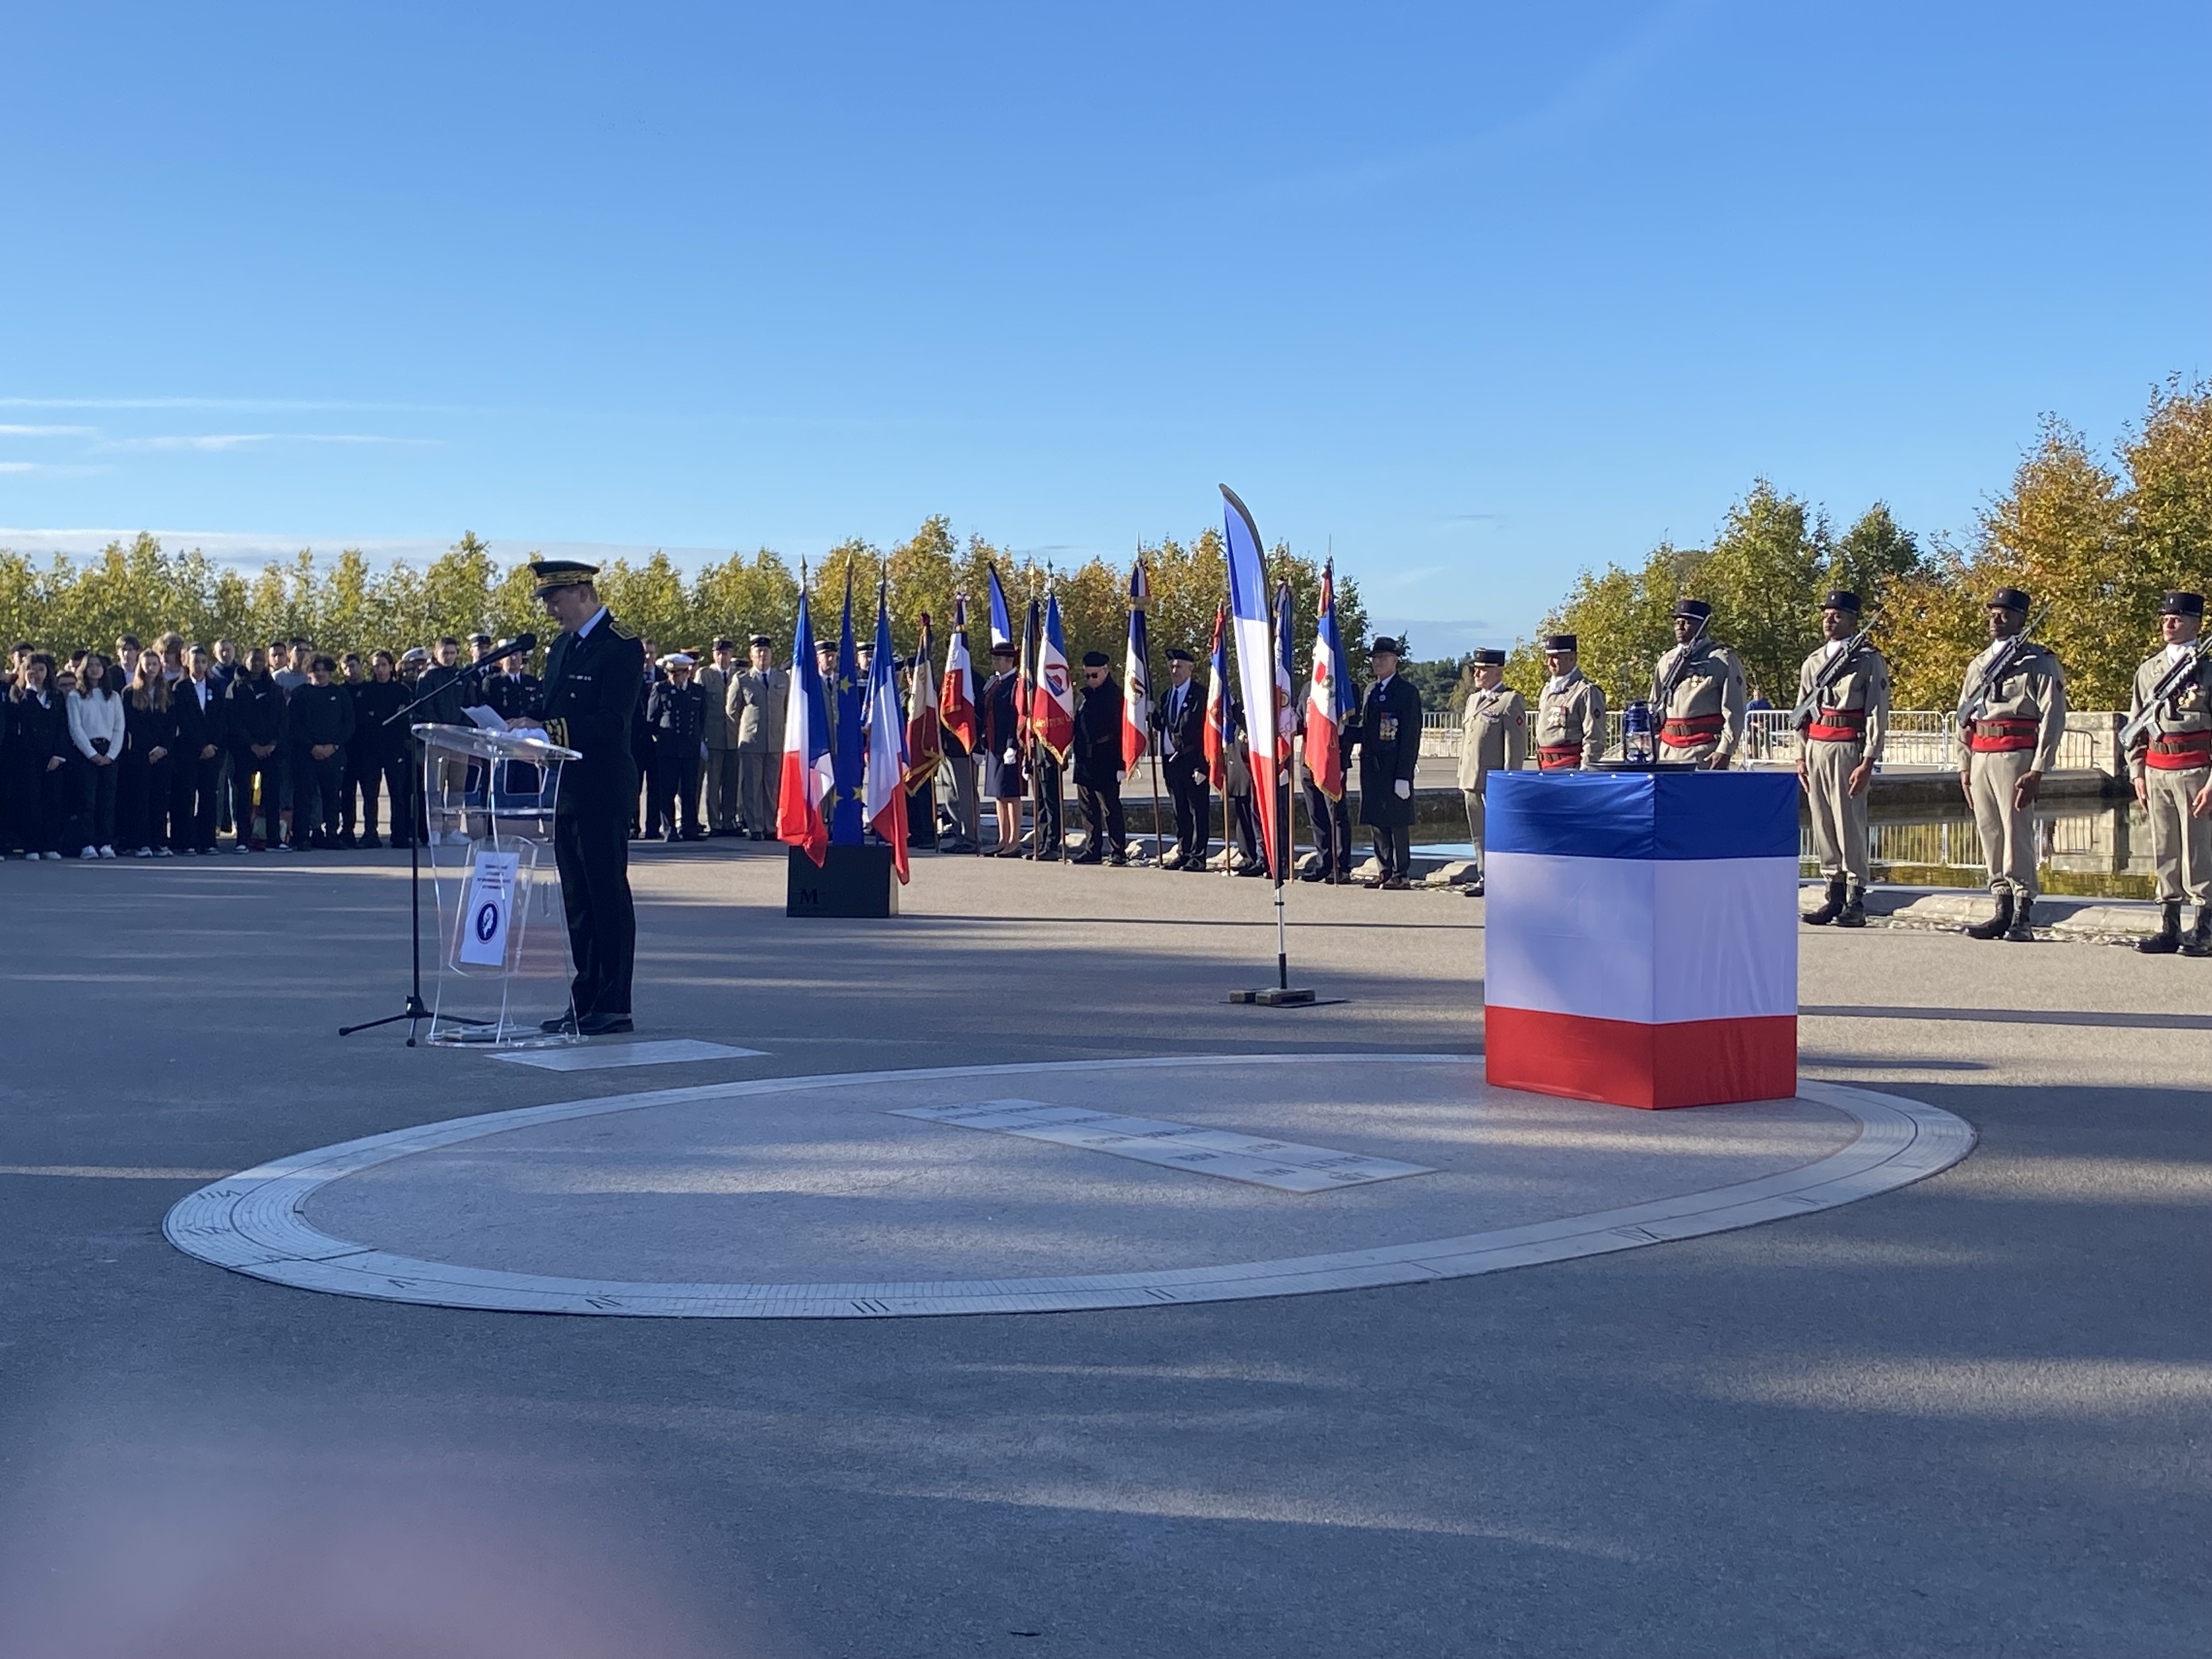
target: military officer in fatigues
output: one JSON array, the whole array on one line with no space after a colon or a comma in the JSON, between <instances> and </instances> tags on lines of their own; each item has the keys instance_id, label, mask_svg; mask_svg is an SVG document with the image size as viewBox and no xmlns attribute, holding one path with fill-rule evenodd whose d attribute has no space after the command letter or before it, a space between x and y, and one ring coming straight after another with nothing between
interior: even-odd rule
<instances>
[{"instance_id":1,"label":"military officer in fatigues","mask_svg":"<svg viewBox=\"0 0 2212 1659\"><path fill-rule=\"evenodd\" d=\"M1676 646L1661 656L1654 672L1650 699L1661 759L1691 763L1709 769L1726 769L1742 739L1748 712L1744 667L1732 650L1705 637L1711 606L1697 599L1682 599L1673 612Z\"/></svg>"},{"instance_id":2,"label":"military officer in fatigues","mask_svg":"<svg viewBox=\"0 0 2212 1659\"><path fill-rule=\"evenodd\" d=\"M1890 674L1885 657L1869 642L1848 648L1861 626L1861 602L1856 593L1839 589L1827 594L1820 621L1825 642L1804 660L1800 672L1799 704L1811 706L1800 731L1798 775L1808 797L1814 845L1828 889L1822 906L1802 916L1811 926L1864 927L1864 893L1870 866L1868 803L1872 775L1881 757L1890 705Z\"/></svg>"},{"instance_id":3,"label":"military officer in fatigues","mask_svg":"<svg viewBox=\"0 0 2212 1659\"><path fill-rule=\"evenodd\" d=\"M2136 945L2144 953L2212 957L2212 653L2207 653L2158 706L2148 729L2130 745L2129 761L2136 797L2148 811L2161 911L2160 930ZM2132 686L2131 718L2150 706L2160 688L2197 648L2203 622L2203 595L2174 591L2166 594L2161 610L2162 648L2140 665ZM2179 915L2185 896L2196 905L2191 926L2185 935Z\"/></svg>"},{"instance_id":4,"label":"military officer in fatigues","mask_svg":"<svg viewBox=\"0 0 2212 1659\"><path fill-rule=\"evenodd\" d=\"M2027 593L2005 586L1994 592L1985 611L1992 644L1968 665L1961 696L1961 786L1974 812L1996 909L1990 919L1964 930L1977 939L2033 940L2033 905L2038 891L2033 806L2042 778L2054 765L2064 726L2066 702L2063 667L2051 652L2021 636L2031 606Z\"/></svg>"},{"instance_id":5,"label":"military officer in fatigues","mask_svg":"<svg viewBox=\"0 0 2212 1659\"><path fill-rule=\"evenodd\" d=\"M1525 765L1528 748L1528 714L1522 696L1501 684L1505 655L1502 650L1481 649L1474 653L1473 669L1475 684L1464 708L1458 780L1466 806L1475 869L1465 890L1470 897L1483 895L1486 821L1485 787L1487 774L1493 769L1518 770Z\"/></svg>"},{"instance_id":6,"label":"military officer in fatigues","mask_svg":"<svg viewBox=\"0 0 2212 1659\"><path fill-rule=\"evenodd\" d=\"M598 568L570 560L534 562L539 601L562 628L549 653L538 714L551 741L580 752L562 770L556 802L555 848L574 969L569 1014L546 1023L546 1029L595 1036L633 1030L631 995L635 942L635 911L627 873L628 829L640 786L630 744L632 725L645 682L645 653L639 639L611 617L592 586Z\"/></svg>"},{"instance_id":7,"label":"military officer in fatigues","mask_svg":"<svg viewBox=\"0 0 2212 1659\"><path fill-rule=\"evenodd\" d=\"M1606 732L1606 700L1602 689L1583 675L1577 665L1577 637L1573 634L1559 634L1545 638L1544 654L1549 677L1540 696L1535 738L1539 769L1547 772L1593 767L1603 756Z\"/></svg>"}]
</instances>

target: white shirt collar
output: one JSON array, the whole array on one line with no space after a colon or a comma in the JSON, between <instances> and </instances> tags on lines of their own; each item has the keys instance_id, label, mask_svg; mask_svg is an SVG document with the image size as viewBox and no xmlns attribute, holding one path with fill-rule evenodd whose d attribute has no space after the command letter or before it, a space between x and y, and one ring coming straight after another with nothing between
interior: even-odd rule
<instances>
[{"instance_id":1,"label":"white shirt collar","mask_svg":"<svg viewBox=\"0 0 2212 1659\"><path fill-rule=\"evenodd\" d=\"M1569 682L1569 676L1554 675L1548 678L1545 688L1547 692L1556 694L1565 690Z\"/></svg>"},{"instance_id":2,"label":"white shirt collar","mask_svg":"<svg viewBox=\"0 0 2212 1659\"><path fill-rule=\"evenodd\" d=\"M1843 651L1847 641L1839 640L1826 641L1822 647L1821 656L1824 663L1833 660L1838 654Z\"/></svg>"},{"instance_id":3,"label":"white shirt collar","mask_svg":"<svg viewBox=\"0 0 2212 1659\"><path fill-rule=\"evenodd\" d=\"M2169 665L2177 664L2196 648L2197 641L2166 644L2165 647L2166 659Z\"/></svg>"},{"instance_id":4,"label":"white shirt collar","mask_svg":"<svg viewBox=\"0 0 2212 1659\"><path fill-rule=\"evenodd\" d=\"M576 629L576 638L581 639L586 636L599 622L608 615L608 607L602 605Z\"/></svg>"}]
</instances>

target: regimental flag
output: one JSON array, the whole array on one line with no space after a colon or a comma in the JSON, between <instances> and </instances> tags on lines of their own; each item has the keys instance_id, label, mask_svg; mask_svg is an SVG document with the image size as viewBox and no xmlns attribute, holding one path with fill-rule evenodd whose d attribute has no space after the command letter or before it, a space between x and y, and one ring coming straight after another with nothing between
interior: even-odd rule
<instances>
[{"instance_id":1,"label":"regimental flag","mask_svg":"<svg viewBox=\"0 0 2212 1659\"><path fill-rule=\"evenodd\" d=\"M806 596L802 586L799 603L781 761L776 835L781 842L803 848L817 866L824 862L829 838L823 803L835 789L834 769L830 750L824 689L819 671Z\"/></svg>"},{"instance_id":2,"label":"regimental flag","mask_svg":"<svg viewBox=\"0 0 2212 1659\"><path fill-rule=\"evenodd\" d=\"M956 596L956 611L941 688L940 724L943 730L957 737L965 749L973 755L979 739L977 699L978 691L969 648L965 595Z\"/></svg>"},{"instance_id":3,"label":"regimental flag","mask_svg":"<svg viewBox=\"0 0 2212 1659\"><path fill-rule=\"evenodd\" d=\"M1016 708L1018 734L1025 754L1035 732L1036 663L1036 640L1040 619L1035 600L1030 602L1021 637L1016 691Z\"/></svg>"},{"instance_id":4,"label":"regimental flag","mask_svg":"<svg viewBox=\"0 0 2212 1659\"><path fill-rule=\"evenodd\" d=\"M905 792L909 757L896 681L896 663L887 609L887 584L879 581L875 641L866 685L868 745L861 807L867 823L891 848L894 866L902 884L908 880L909 871Z\"/></svg>"},{"instance_id":5,"label":"regimental flag","mask_svg":"<svg viewBox=\"0 0 2212 1659\"><path fill-rule=\"evenodd\" d=\"M1008 605L994 563L988 565L988 594L990 615L991 644L994 647L1012 642L1013 637Z\"/></svg>"},{"instance_id":6,"label":"regimental flag","mask_svg":"<svg viewBox=\"0 0 2212 1659\"><path fill-rule=\"evenodd\" d=\"M1657 1108L1790 1097L1796 1092L1798 819L1796 780L1789 772L1613 773L1493 771L1486 781L1486 1074L1491 1085L1628 1106Z\"/></svg>"},{"instance_id":7,"label":"regimental flag","mask_svg":"<svg viewBox=\"0 0 2212 1659\"><path fill-rule=\"evenodd\" d=\"M1249 509L1229 487L1222 484L1232 617L1244 708L1248 761L1252 774L1255 800L1269 807L1260 814L1266 860L1271 874L1279 883L1285 872L1279 844L1282 830L1273 809L1280 743L1273 627L1260 538Z\"/></svg>"},{"instance_id":8,"label":"regimental flag","mask_svg":"<svg viewBox=\"0 0 2212 1659\"><path fill-rule=\"evenodd\" d=\"M1304 732L1304 762L1316 786L1331 801L1342 799L1346 783L1340 739L1349 710L1342 674L1343 653L1334 602L1333 561L1325 565L1321 585L1317 624Z\"/></svg>"},{"instance_id":9,"label":"regimental flag","mask_svg":"<svg viewBox=\"0 0 2212 1659\"><path fill-rule=\"evenodd\" d=\"M1074 697L1056 595L1048 595L1042 630L1040 635L1040 649L1033 725L1037 741L1059 762L1065 763L1073 745L1074 732Z\"/></svg>"},{"instance_id":10,"label":"regimental flag","mask_svg":"<svg viewBox=\"0 0 2212 1659\"><path fill-rule=\"evenodd\" d=\"M1275 697L1278 730L1282 740L1279 750L1282 766L1287 770L1292 756L1292 744L1297 729L1296 693L1297 681L1293 662L1295 600L1289 581L1279 581L1276 593L1273 623Z\"/></svg>"},{"instance_id":11,"label":"regimental flag","mask_svg":"<svg viewBox=\"0 0 2212 1659\"><path fill-rule=\"evenodd\" d=\"M1217 790L1225 790L1227 777L1227 757L1233 745L1231 703L1228 693L1227 607L1217 606L1209 661L1209 682L1206 696L1204 750L1209 782Z\"/></svg>"},{"instance_id":12,"label":"regimental flag","mask_svg":"<svg viewBox=\"0 0 2212 1659\"><path fill-rule=\"evenodd\" d=\"M908 759L907 787L915 789L935 776L941 761L940 716L934 666L931 660L931 617L927 611L921 615L920 637L913 659L905 734Z\"/></svg>"},{"instance_id":13,"label":"regimental flag","mask_svg":"<svg viewBox=\"0 0 2212 1659\"><path fill-rule=\"evenodd\" d=\"M835 695L836 712L834 748L836 786L830 812L830 841L833 844L856 845L863 843L863 817L860 806L866 749L866 702L859 670L852 618L850 570L848 566L842 611Z\"/></svg>"},{"instance_id":14,"label":"regimental flag","mask_svg":"<svg viewBox=\"0 0 2212 1659\"><path fill-rule=\"evenodd\" d=\"M1129 617L1127 646L1125 654L1124 694L1121 748L1124 773L1133 775L1139 760L1147 752L1150 741L1149 659L1146 608L1149 596L1148 578L1141 556L1133 563L1128 586Z\"/></svg>"}]
</instances>

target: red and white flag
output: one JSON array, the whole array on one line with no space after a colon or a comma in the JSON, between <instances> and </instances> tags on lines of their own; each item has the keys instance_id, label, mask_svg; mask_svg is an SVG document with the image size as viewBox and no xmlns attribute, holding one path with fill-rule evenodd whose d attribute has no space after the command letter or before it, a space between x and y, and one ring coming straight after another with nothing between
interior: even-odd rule
<instances>
[{"instance_id":1,"label":"red and white flag","mask_svg":"<svg viewBox=\"0 0 2212 1659\"><path fill-rule=\"evenodd\" d=\"M1129 614L1128 634L1125 661L1123 711L1120 749L1124 773L1133 776L1139 760L1147 752L1150 738L1149 658L1146 607L1149 598L1148 579L1141 556L1133 565L1128 588Z\"/></svg>"},{"instance_id":2,"label":"red and white flag","mask_svg":"<svg viewBox=\"0 0 2212 1659\"><path fill-rule=\"evenodd\" d=\"M934 667L930 659L931 618L926 611L921 617L920 637L913 660L906 726L908 755L907 787L915 789L935 776L943 756L939 734L941 720Z\"/></svg>"},{"instance_id":3,"label":"red and white flag","mask_svg":"<svg viewBox=\"0 0 2212 1659\"><path fill-rule=\"evenodd\" d=\"M969 648L965 596L956 596L956 610L939 693L939 723L942 729L955 735L971 755L978 741L976 688Z\"/></svg>"},{"instance_id":4,"label":"red and white flag","mask_svg":"<svg viewBox=\"0 0 2212 1659\"><path fill-rule=\"evenodd\" d=\"M1073 748L1074 734L1074 702L1071 674L1056 596L1048 596L1044 623L1041 635L1033 726L1036 739L1063 763Z\"/></svg>"},{"instance_id":5,"label":"red and white flag","mask_svg":"<svg viewBox=\"0 0 2212 1659\"><path fill-rule=\"evenodd\" d=\"M1316 786L1331 801L1342 799L1346 785L1340 738L1348 713L1342 671L1343 655L1334 600L1333 562L1324 567L1320 590L1318 615L1304 739L1304 762Z\"/></svg>"}]
</instances>

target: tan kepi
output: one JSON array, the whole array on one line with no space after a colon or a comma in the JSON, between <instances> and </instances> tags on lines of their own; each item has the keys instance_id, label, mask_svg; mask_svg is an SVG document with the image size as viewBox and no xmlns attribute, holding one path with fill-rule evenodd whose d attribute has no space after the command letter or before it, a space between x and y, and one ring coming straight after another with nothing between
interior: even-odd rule
<instances>
[{"instance_id":1,"label":"tan kepi","mask_svg":"<svg viewBox=\"0 0 2212 1659\"><path fill-rule=\"evenodd\" d=\"M2152 953L2212 954L2212 810L2199 817L2193 810L2212 786L2212 652L2200 652L2194 640L2162 647L2140 665L2133 682L2130 724L2148 714L2129 747L2129 767L2148 817L2162 919L2160 932L2142 947ZM2202 619L2203 599L2196 593L2170 592L2166 596L2166 616ZM2185 900L2197 907L2188 933L2181 935L2179 909Z\"/></svg>"},{"instance_id":2,"label":"tan kepi","mask_svg":"<svg viewBox=\"0 0 2212 1659\"><path fill-rule=\"evenodd\" d=\"M2016 635L1995 642L1970 664L1962 683L1961 708L1974 705L1972 714L1961 724L1961 779L1975 816L1991 891L2000 901L2000 914L2013 929L2025 937L2025 912L2038 896L2036 825L2033 805L2019 805L2015 793L2027 772L2046 775L2054 769L2066 716L2065 674L2056 656L2039 644ZM2000 589L1997 602L2025 615L2027 597L2017 590ZM1998 675L1989 672L2002 661L2005 665Z\"/></svg>"},{"instance_id":3,"label":"tan kepi","mask_svg":"<svg viewBox=\"0 0 2212 1659\"><path fill-rule=\"evenodd\" d=\"M1731 649L1700 636L1671 648L1660 658L1653 673L1650 697L1660 760L1727 765L1742 742L1747 714L1747 696L1743 665ZM1700 601L1685 600L1679 605L1674 616L1703 626L1710 618L1710 607Z\"/></svg>"},{"instance_id":4,"label":"tan kepi","mask_svg":"<svg viewBox=\"0 0 2212 1659\"><path fill-rule=\"evenodd\" d=\"M1818 926L1833 921L1847 926L1863 926L1863 892L1871 871L1869 812L1871 778L1855 793L1850 781L1862 765L1880 764L1890 708L1890 673L1885 657L1869 643L1840 639L1827 641L1807 657L1800 668L1799 703L1812 705L1800 732L1801 773L1806 790L1814 854L1829 889L1824 906L1804 918ZM1856 625L1860 608L1856 595L1841 590L1830 594L1825 610L1838 611Z\"/></svg>"},{"instance_id":5,"label":"tan kepi","mask_svg":"<svg viewBox=\"0 0 2212 1659\"><path fill-rule=\"evenodd\" d=\"M1484 867L1486 833L1485 790L1487 774L1494 770L1519 770L1525 765L1528 742L1528 711L1521 693L1501 684L1471 690L1463 712L1458 780L1466 808L1478 879ZM1490 649L1475 653L1476 665L1502 668L1505 653Z\"/></svg>"}]
</instances>

